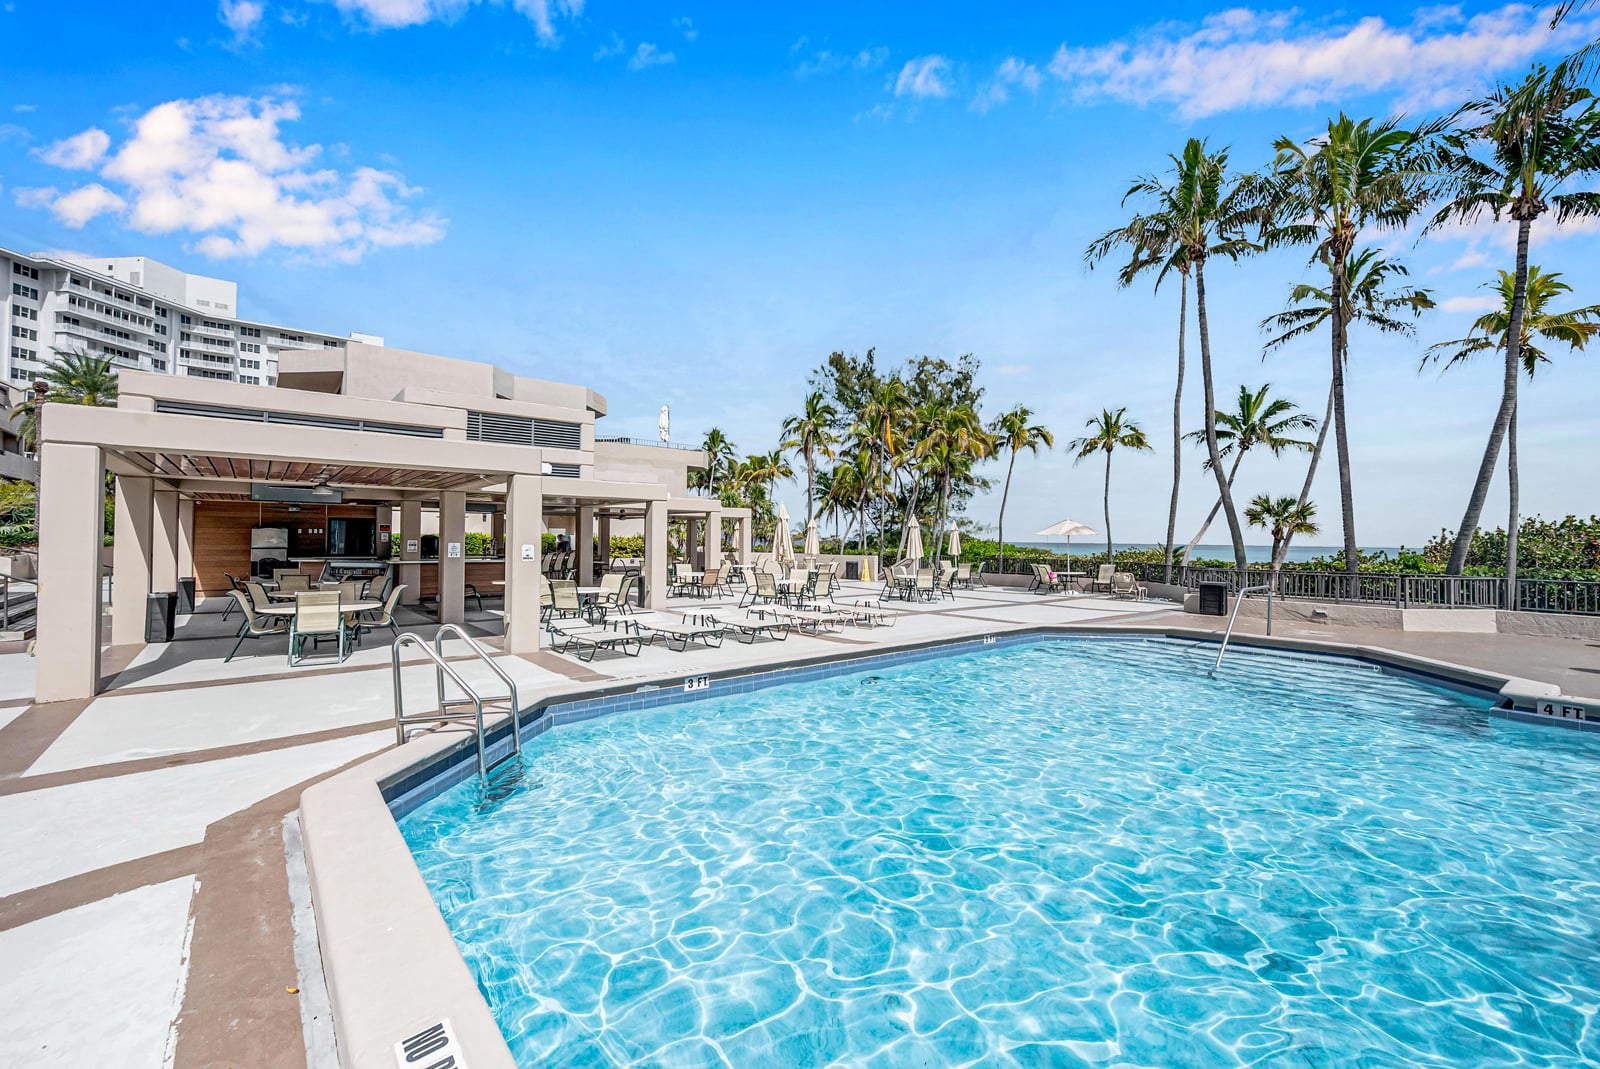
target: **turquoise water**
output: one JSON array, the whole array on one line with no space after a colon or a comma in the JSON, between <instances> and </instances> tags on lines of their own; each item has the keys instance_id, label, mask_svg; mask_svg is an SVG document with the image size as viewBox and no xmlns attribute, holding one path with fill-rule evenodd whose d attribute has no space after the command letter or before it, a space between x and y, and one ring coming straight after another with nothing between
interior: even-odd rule
<instances>
[{"instance_id":1,"label":"turquoise water","mask_svg":"<svg viewBox=\"0 0 1600 1069\"><path fill-rule=\"evenodd\" d=\"M1488 717L1486 701L1384 675L1354 663L1288 659L1239 649L1216 682L1205 678L1206 650L1166 642L1056 640L598 719L552 731L530 744L528 778L509 799L479 813L471 783L450 790L401 820L403 835L521 1066L1474 1066L1575 1066L1600 1063L1600 738Z\"/></svg>"}]
</instances>

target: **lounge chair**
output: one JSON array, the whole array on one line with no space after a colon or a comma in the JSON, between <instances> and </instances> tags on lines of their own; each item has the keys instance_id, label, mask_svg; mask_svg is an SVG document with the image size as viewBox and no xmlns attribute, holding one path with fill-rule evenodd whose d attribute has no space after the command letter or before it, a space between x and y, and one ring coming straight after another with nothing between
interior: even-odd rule
<instances>
[{"instance_id":1,"label":"lounge chair","mask_svg":"<svg viewBox=\"0 0 1600 1069\"><path fill-rule=\"evenodd\" d=\"M337 641L339 663L346 658L346 642L349 630L340 608L341 596L339 590L302 592L296 595L296 609L290 624L288 662L291 667L305 662L303 648L306 639L311 638L314 646L319 645L321 639L331 637Z\"/></svg>"},{"instance_id":2,"label":"lounge chair","mask_svg":"<svg viewBox=\"0 0 1600 1069\"><path fill-rule=\"evenodd\" d=\"M829 610L852 625L864 627L894 626L903 614L899 611L883 608L877 601L867 600L860 600L853 605L833 606Z\"/></svg>"},{"instance_id":3,"label":"lounge chair","mask_svg":"<svg viewBox=\"0 0 1600 1069\"><path fill-rule=\"evenodd\" d=\"M238 639L224 661L230 661L245 640L288 635L290 630L290 624L280 615L261 615L254 610L245 594L236 590L228 592L230 607L236 607L241 610L244 618L238 633Z\"/></svg>"},{"instance_id":4,"label":"lounge chair","mask_svg":"<svg viewBox=\"0 0 1600 1069\"><path fill-rule=\"evenodd\" d=\"M1147 589L1136 581L1132 573L1114 572L1112 577L1110 592L1112 597L1119 598L1131 598L1142 600L1147 597Z\"/></svg>"},{"instance_id":5,"label":"lounge chair","mask_svg":"<svg viewBox=\"0 0 1600 1069\"><path fill-rule=\"evenodd\" d=\"M650 643L659 637L667 647L683 653L693 641L700 641L709 648L719 648L727 628L713 618L697 617L692 614L683 615L660 612L648 612L631 616L625 624L640 633L645 643Z\"/></svg>"},{"instance_id":6,"label":"lounge chair","mask_svg":"<svg viewBox=\"0 0 1600 1069\"><path fill-rule=\"evenodd\" d=\"M785 641L793 628L789 622L778 618L769 618L772 610L749 610L743 620L725 620L713 615L705 614L700 617L701 621L719 624L734 634L737 641L750 645L762 636L778 641Z\"/></svg>"},{"instance_id":7,"label":"lounge chair","mask_svg":"<svg viewBox=\"0 0 1600 1069\"><path fill-rule=\"evenodd\" d=\"M599 625L569 620L551 620L546 623L546 629L550 636L551 647L558 653L572 653L581 661L592 662L600 650L620 650L625 656L638 656L644 641L631 626Z\"/></svg>"},{"instance_id":8,"label":"lounge chair","mask_svg":"<svg viewBox=\"0 0 1600 1069\"><path fill-rule=\"evenodd\" d=\"M835 631L846 622L840 614L834 611L783 607L776 607L769 610L760 610L772 614L776 619L788 622L803 633L817 634L823 631Z\"/></svg>"}]
</instances>

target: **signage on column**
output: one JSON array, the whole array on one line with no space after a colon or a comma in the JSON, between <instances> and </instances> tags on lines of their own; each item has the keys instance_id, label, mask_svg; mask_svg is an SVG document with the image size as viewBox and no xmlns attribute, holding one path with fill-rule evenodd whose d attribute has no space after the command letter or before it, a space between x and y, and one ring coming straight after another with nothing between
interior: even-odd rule
<instances>
[{"instance_id":1,"label":"signage on column","mask_svg":"<svg viewBox=\"0 0 1600 1069\"><path fill-rule=\"evenodd\" d=\"M458 542L449 542L447 545L447 557L453 559L462 557L462 544Z\"/></svg>"},{"instance_id":2,"label":"signage on column","mask_svg":"<svg viewBox=\"0 0 1600 1069\"><path fill-rule=\"evenodd\" d=\"M520 552L521 560L526 561L537 561L539 558L536 547L531 544L522 544Z\"/></svg>"}]
</instances>

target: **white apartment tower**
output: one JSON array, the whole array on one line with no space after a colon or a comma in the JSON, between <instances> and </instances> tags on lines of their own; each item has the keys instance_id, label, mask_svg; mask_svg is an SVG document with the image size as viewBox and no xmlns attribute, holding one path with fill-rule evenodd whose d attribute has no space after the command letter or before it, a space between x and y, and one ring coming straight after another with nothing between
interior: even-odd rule
<instances>
[{"instance_id":1,"label":"white apartment tower","mask_svg":"<svg viewBox=\"0 0 1600 1069\"><path fill-rule=\"evenodd\" d=\"M282 327L239 318L236 283L183 272L144 257L68 258L29 256L0 247L0 277L9 282L4 330L0 337L0 366L5 380L15 384L32 381L56 350L82 351L109 359L114 367L269 386L276 384L279 353L285 349L342 349L348 339L300 328ZM382 346L383 339L352 333L349 338Z\"/></svg>"}]
</instances>

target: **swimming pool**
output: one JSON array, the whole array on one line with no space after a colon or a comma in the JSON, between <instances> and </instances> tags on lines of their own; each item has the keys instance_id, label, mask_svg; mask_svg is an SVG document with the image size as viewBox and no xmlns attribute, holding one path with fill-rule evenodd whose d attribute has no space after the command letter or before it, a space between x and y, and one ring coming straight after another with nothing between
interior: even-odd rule
<instances>
[{"instance_id":1,"label":"swimming pool","mask_svg":"<svg viewBox=\"0 0 1600 1069\"><path fill-rule=\"evenodd\" d=\"M1206 648L1159 640L1046 639L566 725L529 743L523 786L480 812L474 783L450 788L399 821L421 871L520 1065L1577 1066L1600 1061L1600 738L1489 717L1489 699L1401 679L1360 663L1236 651L1218 681L1205 678Z\"/></svg>"}]
</instances>

